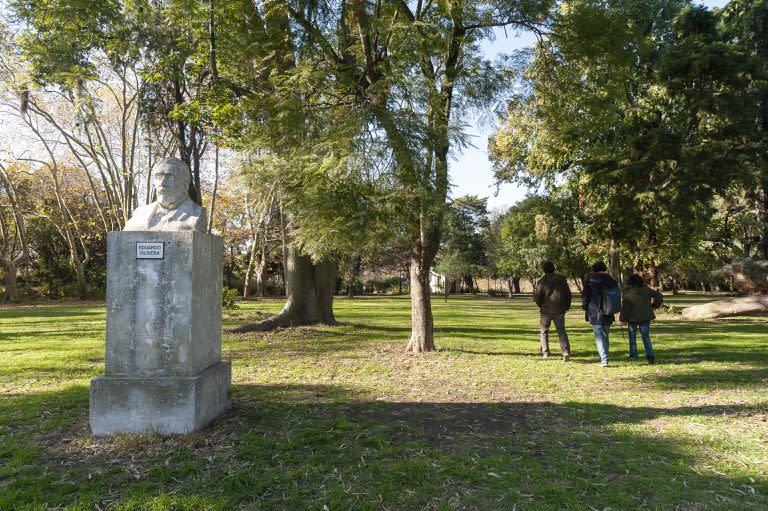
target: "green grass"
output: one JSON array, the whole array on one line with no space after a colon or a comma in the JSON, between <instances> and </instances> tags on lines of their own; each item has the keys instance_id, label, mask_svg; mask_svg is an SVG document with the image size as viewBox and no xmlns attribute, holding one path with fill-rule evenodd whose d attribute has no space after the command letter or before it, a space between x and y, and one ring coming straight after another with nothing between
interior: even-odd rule
<instances>
[{"instance_id":1,"label":"green grass","mask_svg":"<svg viewBox=\"0 0 768 511\"><path fill-rule=\"evenodd\" d=\"M127 436L94 440L87 429L88 380L104 370L104 309L97 305L58 305L0 308L0 509L228 510L471 509L549 510L768 510L768 319L747 318L691 323L670 314L663 315L651 327L659 365L626 361L629 347L618 329L612 333L611 365L608 369L599 368L592 332L577 311L567 317L575 360L566 365L559 360L556 340L549 360L538 356L538 315L529 298L434 300L439 352L413 356L403 352L409 329L409 305L406 297L339 299L335 307L341 326L300 328L225 337L224 357L233 360L233 409L203 431L183 437ZM229 327L281 307L279 300L246 303L224 319ZM672 302L703 300L689 295Z\"/></svg>"}]
</instances>

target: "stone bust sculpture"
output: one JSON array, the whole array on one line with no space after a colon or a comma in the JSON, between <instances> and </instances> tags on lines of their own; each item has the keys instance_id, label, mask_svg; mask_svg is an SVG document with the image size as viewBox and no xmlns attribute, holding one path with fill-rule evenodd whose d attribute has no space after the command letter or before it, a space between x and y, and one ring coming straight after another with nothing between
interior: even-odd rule
<instances>
[{"instance_id":1,"label":"stone bust sculpture","mask_svg":"<svg viewBox=\"0 0 768 511\"><path fill-rule=\"evenodd\" d=\"M157 200L151 204L139 206L125 224L124 231L198 231L205 232L207 227L205 211L203 207L197 204L188 197L188 190L191 177L189 168L183 161L172 156L160 162L153 175L153 180L157 196Z\"/></svg>"}]
</instances>

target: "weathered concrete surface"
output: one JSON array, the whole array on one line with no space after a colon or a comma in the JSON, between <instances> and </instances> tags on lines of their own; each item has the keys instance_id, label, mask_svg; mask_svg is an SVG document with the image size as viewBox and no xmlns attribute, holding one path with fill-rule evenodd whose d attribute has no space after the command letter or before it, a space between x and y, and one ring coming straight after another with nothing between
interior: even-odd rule
<instances>
[{"instance_id":1,"label":"weathered concrete surface","mask_svg":"<svg viewBox=\"0 0 768 511\"><path fill-rule=\"evenodd\" d=\"M106 349L106 375L91 382L91 425L95 435L135 432L185 433L202 426L229 405L230 365L221 363L221 331L222 243L220 237L196 231L166 232L110 232L108 239ZM163 242L164 259L137 259L136 242Z\"/></svg>"},{"instance_id":2,"label":"weathered concrete surface","mask_svg":"<svg viewBox=\"0 0 768 511\"><path fill-rule=\"evenodd\" d=\"M92 431L95 437L119 433L132 433L185 434L202 428L230 406L230 395L231 367L228 361L214 364L193 377L149 377L145 378L100 376L91 380L90 407L90 422Z\"/></svg>"}]
</instances>

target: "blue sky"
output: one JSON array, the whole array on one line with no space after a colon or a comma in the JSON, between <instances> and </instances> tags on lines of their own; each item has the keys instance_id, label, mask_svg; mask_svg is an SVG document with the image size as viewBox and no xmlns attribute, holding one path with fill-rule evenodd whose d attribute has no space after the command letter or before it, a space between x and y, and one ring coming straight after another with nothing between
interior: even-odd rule
<instances>
[{"instance_id":1,"label":"blue sky","mask_svg":"<svg viewBox=\"0 0 768 511\"><path fill-rule=\"evenodd\" d=\"M496 189L493 179L492 172L486 149L488 136L494 131L492 126L480 126L478 121L477 126L469 127L468 132L475 147L468 147L460 154L455 154L454 159L450 162L449 171L452 185L451 196L456 197L469 194L488 197L489 209L505 209L522 199L526 193L526 189L510 184L503 185L499 188L498 195L494 196ZM482 46L488 58L493 60L497 55L509 53L532 44L534 39L531 33L516 33L508 30L505 36L504 30L498 30L496 39L492 42L488 41ZM709 7L721 7L727 4L727 0L705 0L700 3Z\"/></svg>"}]
</instances>

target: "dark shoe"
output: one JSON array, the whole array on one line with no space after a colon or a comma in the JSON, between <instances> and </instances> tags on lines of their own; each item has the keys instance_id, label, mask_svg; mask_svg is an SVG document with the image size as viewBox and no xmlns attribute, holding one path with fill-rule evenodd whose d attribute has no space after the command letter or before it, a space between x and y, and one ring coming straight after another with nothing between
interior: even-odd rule
<instances>
[{"instance_id":1,"label":"dark shoe","mask_svg":"<svg viewBox=\"0 0 768 511\"><path fill-rule=\"evenodd\" d=\"M651 365L655 365L655 357L653 356L649 356L648 358L647 356L648 362Z\"/></svg>"},{"instance_id":2,"label":"dark shoe","mask_svg":"<svg viewBox=\"0 0 768 511\"><path fill-rule=\"evenodd\" d=\"M631 356L627 358L631 361L637 361L638 359L638 357L631 357Z\"/></svg>"}]
</instances>

